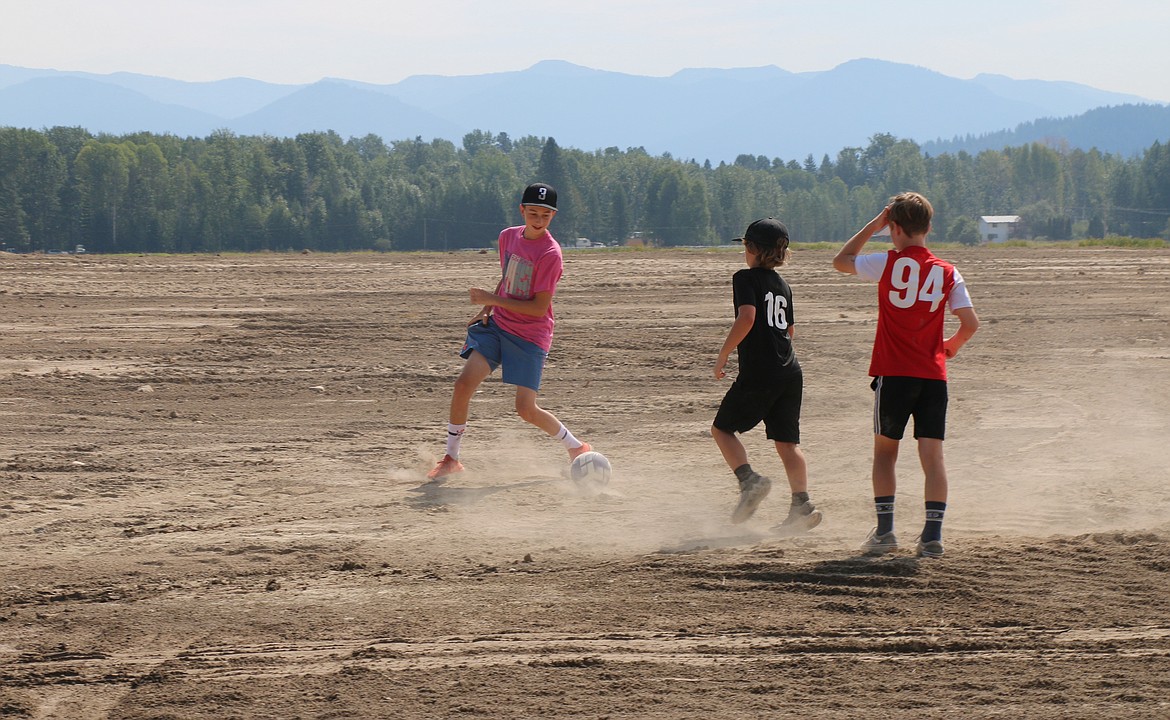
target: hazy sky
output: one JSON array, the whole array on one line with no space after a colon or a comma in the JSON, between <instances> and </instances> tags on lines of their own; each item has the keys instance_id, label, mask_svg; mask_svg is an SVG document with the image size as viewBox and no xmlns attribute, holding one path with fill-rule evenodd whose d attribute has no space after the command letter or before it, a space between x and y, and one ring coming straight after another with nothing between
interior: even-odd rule
<instances>
[{"instance_id":1,"label":"hazy sky","mask_svg":"<svg viewBox=\"0 0 1170 720\"><path fill-rule=\"evenodd\" d=\"M865 57L922 66L960 79L991 72L1019 79L1065 80L1170 103L1170 2L1163 0L582 0L578 2L479 0L4 0L0 23L0 64L102 73L125 71L198 82L243 76L276 83L307 83L330 77L389 84L417 74L463 75L520 70L542 60L557 59L596 69L663 77L684 68L777 66L793 72L828 70L845 61Z\"/></svg>"}]
</instances>

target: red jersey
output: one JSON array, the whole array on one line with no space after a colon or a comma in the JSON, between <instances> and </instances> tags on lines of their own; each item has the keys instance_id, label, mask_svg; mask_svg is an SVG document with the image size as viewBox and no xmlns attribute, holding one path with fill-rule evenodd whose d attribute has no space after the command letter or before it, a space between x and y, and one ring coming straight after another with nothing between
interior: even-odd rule
<instances>
[{"instance_id":1,"label":"red jersey","mask_svg":"<svg viewBox=\"0 0 1170 720\"><path fill-rule=\"evenodd\" d=\"M960 273L949 263L934 256L927 247L911 246L900 252L895 250L856 257L855 266L860 277L878 281L878 322L869 372L869 376L897 376L946 380L946 358L943 346L944 336L945 308L955 309L972 306Z\"/></svg>"}]
</instances>

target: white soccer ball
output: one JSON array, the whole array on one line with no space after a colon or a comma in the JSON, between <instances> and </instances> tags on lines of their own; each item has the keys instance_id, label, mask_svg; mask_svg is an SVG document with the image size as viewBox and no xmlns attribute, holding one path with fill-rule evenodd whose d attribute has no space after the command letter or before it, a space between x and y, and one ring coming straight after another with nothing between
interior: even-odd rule
<instances>
[{"instance_id":1,"label":"white soccer ball","mask_svg":"<svg viewBox=\"0 0 1170 720\"><path fill-rule=\"evenodd\" d=\"M570 477L574 484L582 491L593 493L599 492L609 484L612 474L612 468L608 459L600 453L595 451L590 451L582 454L573 460L570 466Z\"/></svg>"}]
</instances>

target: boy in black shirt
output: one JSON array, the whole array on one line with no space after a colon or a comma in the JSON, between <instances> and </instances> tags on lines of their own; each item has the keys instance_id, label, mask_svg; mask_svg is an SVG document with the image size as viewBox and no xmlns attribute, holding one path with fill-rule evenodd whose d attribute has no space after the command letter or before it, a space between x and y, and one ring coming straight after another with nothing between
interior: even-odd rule
<instances>
[{"instance_id":1,"label":"boy in black shirt","mask_svg":"<svg viewBox=\"0 0 1170 720\"><path fill-rule=\"evenodd\" d=\"M805 532L819 524L823 516L809 500L807 489L807 465L799 444L799 422L803 385L802 373L792 345L794 315L791 286L774 270L790 258L788 231L781 221L769 217L751 223L742 237L746 267L733 275L733 294L736 318L721 349L713 371L716 379L722 379L732 349L738 350L739 374L722 401L712 426L712 435L723 456L739 480L740 500L732 515L731 523L741 523L750 518L771 489L771 481L753 470L748 463L746 450L736 434L746 432L764 421L767 437L773 441L787 476L792 496L789 516L772 530L788 536Z\"/></svg>"}]
</instances>

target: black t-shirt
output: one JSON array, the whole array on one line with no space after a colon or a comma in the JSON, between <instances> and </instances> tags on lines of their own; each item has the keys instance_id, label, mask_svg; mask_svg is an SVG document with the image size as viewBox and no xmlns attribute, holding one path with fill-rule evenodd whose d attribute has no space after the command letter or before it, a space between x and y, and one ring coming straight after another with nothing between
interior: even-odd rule
<instances>
[{"instance_id":1,"label":"black t-shirt","mask_svg":"<svg viewBox=\"0 0 1170 720\"><path fill-rule=\"evenodd\" d=\"M766 384L773 379L795 373L800 371L788 330L795 320L791 287L775 270L756 267L739 270L733 275L733 296L736 315L743 304L756 307L755 321L750 331L737 347L739 366L738 381L756 384Z\"/></svg>"}]
</instances>

